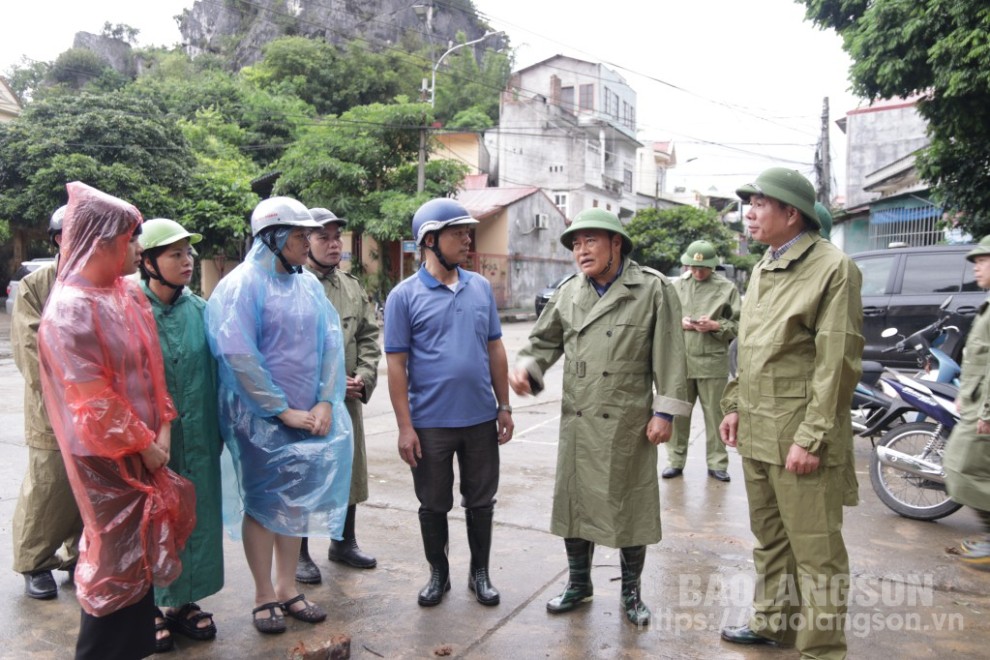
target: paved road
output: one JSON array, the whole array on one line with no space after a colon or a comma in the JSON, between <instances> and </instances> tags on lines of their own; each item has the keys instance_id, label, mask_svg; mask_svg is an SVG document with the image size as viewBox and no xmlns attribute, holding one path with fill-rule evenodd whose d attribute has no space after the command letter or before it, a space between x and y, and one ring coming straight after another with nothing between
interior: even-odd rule
<instances>
[{"instance_id":1,"label":"paved road","mask_svg":"<svg viewBox=\"0 0 990 660\"><path fill-rule=\"evenodd\" d=\"M684 479L662 483L664 541L648 550L643 596L655 614L654 626L638 631L625 621L618 604L618 555L603 547L595 555L596 598L588 608L568 615L550 616L543 605L563 587L566 563L561 540L548 533L559 416L561 374L559 367L550 372L547 390L536 399L514 399L517 438L504 447L492 566L493 582L502 592L502 605L488 609L476 603L466 588L468 553L460 509L451 514L452 590L438 608L418 608L414 599L426 577L410 475L395 450L395 430L384 381L366 410L371 500L358 508L358 536L363 548L377 556L380 567L368 572L342 568L325 560L326 541L314 540L312 546L326 580L307 592L331 612L328 621L318 627L290 620L288 634L262 638L251 626L252 586L239 543L225 541L226 589L201 603L215 614L220 633L214 642L196 643L180 638L175 658L281 658L299 640L312 645L338 631L352 636L354 658L426 658L447 650L456 658L794 658L796 651L737 648L719 641L717 628L745 620L752 588L751 538L738 456L730 456L731 484L720 484L706 477L699 415L695 415L694 438ZM975 517L965 510L937 523L921 523L897 517L880 504L870 488L866 464L869 443L861 442L857 455L862 505L847 510L845 531L854 578L849 639L850 658L987 658L990 645L988 575L960 567L944 550L978 529ZM21 576L9 571L0 582L0 601L7 605L0 629L0 658L70 658L78 626L78 609L70 586L55 601L39 602L24 598ZM0 530L0 566L10 566L10 523L26 459L22 438L22 383L9 356L9 317L0 313ZM505 341L511 357L523 345L531 323L505 324Z\"/></svg>"}]
</instances>

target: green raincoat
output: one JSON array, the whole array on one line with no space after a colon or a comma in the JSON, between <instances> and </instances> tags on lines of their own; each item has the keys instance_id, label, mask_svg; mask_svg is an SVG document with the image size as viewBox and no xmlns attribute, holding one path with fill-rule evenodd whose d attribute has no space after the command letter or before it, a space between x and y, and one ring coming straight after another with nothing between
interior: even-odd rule
<instances>
[{"instance_id":1,"label":"green raincoat","mask_svg":"<svg viewBox=\"0 0 990 660\"><path fill-rule=\"evenodd\" d=\"M366 501L368 497L368 477L362 405L368 402L376 386L381 350L378 343L379 331L375 310L359 280L351 274L335 269L326 276L308 266L304 266L319 279L329 300L339 314L344 337L346 373L349 377L359 373L365 385L364 395L360 401L348 398L345 402L353 424L354 442L351 488L349 499L351 505Z\"/></svg>"},{"instance_id":2,"label":"green raincoat","mask_svg":"<svg viewBox=\"0 0 990 660\"><path fill-rule=\"evenodd\" d=\"M156 322L165 366L167 387L179 415L171 424L170 468L194 484L196 495L196 525L181 554L182 572L167 588L155 588L155 603L162 607L179 607L217 593L224 585L222 530L220 456L223 448L218 419L217 374L216 364L207 343L204 320L205 301L186 289L172 305L163 304L143 282L142 287L151 305Z\"/></svg>"},{"instance_id":3,"label":"green raincoat","mask_svg":"<svg viewBox=\"0 0 990 660\"><path fill-rule=\"evenodd\" d=\"M68 567L76 564L83 523L71 489L60 449L44 406L39 366L38 342L37 338L43 309L55 282L57 266L54 262L29 274L20 282L11 320L11 344L14 360L25 381L24 408L25 441L28 448L28 468L19 493L12 524L13 556L13 570L24 573ZM64 557L56 553L64 545Z\"/></svg>"},{"instance_id":4,"label":"green raincoat","mask_svg":"<svg viewBox=\"0 0 990 660\"><path fill-rule=\"evenodd\" d=\"M744 301L739 334L738 377L728 384L722 403L723 412L739 412L738 451L742 457L783 466L792 442L820 456L822 466L850 466L852 453L851 400L861 374L862 334L861 274L854 262L816 233L808 233L801 237L779 260L762 259L756 266Z\"/></svg>"},{"instance_id":5,"label":"green raincoat","mask_svg":"<svg viewBox=\"0 0 990 660\"><path fill-rule=\"evenodd\" d=\"M660 513L656 447L647 440L646 428L653 412L690 416L692 408L685 402L686 372L680 303L667 278L626 258L620 275L601 298L585 275L579 274L561 285L545 308L529 337L530 345L519 353L519 362L539 384L550 366L564 355L563 395L551 532L565 538L581 538L614 548L653 544L661 539Z\"/></svg>"},{"instance_id":6,"label":"green raincoat","mask_svg":"<svg viewBox=\"0 0 990 660\"><path fill-rule=\"evenodd\" d=\"M25 421L25 438L27 446L52 451L59 451L58 443L44 407L40 376L37 337L42 311L56 279L56 264L52 263L28 275L20 283L11 322L11 345L15 363L25 379L24 411Z\"/></svg>"},{"instance_id":7,"label":"green raincoat","mask_svg":"<svg viewBox=\"0 0 990 660\"><path fill-rule=\"evenodd\" d=\"M690 272L672 282L681 302L683 315L696 319L704 315L720 323L720 330L713 332L683 332L687 359L687 377L691 379L728 378L728 346L737 333L741 303L739 292L734 284L718 273L712 273L704 282L695 281Z\"/></svg>"},{"instance_id":8,"label":"green raincoat","mask_svg":"<svg viewBox=\"0 0 990 660\"><path fill-rule=\"evenodd\" d=\"M990 511L990 436L976 434L977 419L990 420L990 300L983 303L968 335L963 355L960 392L961 408L961 419L952 432L944 457L948 491L953 500L982 511Z\"/></svg>"}]
</instances>

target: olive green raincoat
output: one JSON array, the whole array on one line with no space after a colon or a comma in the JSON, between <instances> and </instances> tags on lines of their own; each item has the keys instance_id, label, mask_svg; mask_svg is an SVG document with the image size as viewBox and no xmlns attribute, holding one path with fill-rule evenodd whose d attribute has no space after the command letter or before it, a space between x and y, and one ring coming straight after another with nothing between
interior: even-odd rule
<instances>
[{"instance_id":1,"label":"olive green raincoat","mask_svg":"<svg viewBox=\"0 0 990 660\"><path fill-rule=\"evenodd\" d=\"M783 466L792 442L820 456L822 466L850 466L852 454L851 400L861 374L862 334L861 274L854 262L818 234L808 232L778 260L766 257L757 264L744 302L739 334L738 377L728 384L722 402L723 412L739 412L738 451L742 457Z\"/></svg>"},{"instance_id":2,"label":"olive green raincoat","mask_svg":"<svg viewBox=\"0 0 990 660\"><path fill-rule=\"evenodd\" d=\"M177 607L217 593L224 585L222 530L220 457L223 445L219 428L216 363L207 344L204 317L205 301L186 289L172 305L163 304L143 282L142 288L150 302L156 322L165 366L167 387L178 413L171 426L171 455L168 467L194 483L196 495L196 525L181 554L182 572L167 588L155 588L155 604L164 607Z\"/></svg>"},{"instance_id":3,"label":"olive green raincoat","mask_svg":"<svg viewBox=\"0 0 990 660\"><path fill-rule=\"evenodd\" d=\"M359 373L365 385L364 395L360 401L348 398L345 403L353 424L354 442L351 488L349 499L351 505L366 501L368 497L368 479L362 404L367 403L376 387L381 350L378 343L379 331L375 310L359 280L351 274L335 269L326 276L307 265L307 269L319 279L329 300L339 314L344 337L346 373L349 377Z\"/></svg>"},{"instance_id":4,"label":"olive green raincoat","mask_svg":"<svg viewBox=\"0 0 990 660\"><path fill-rule=\"evenodd\" d=\"M952 432L944 457L948 492L953 500L982 511L990 511L990 436L976 434L976 424L979 419L990 420L990 300L983 303L967 337L963 357L959 398L961 402L961 419Z\"/></svg>"},{"instance_id":5,"label":"olive green raincoat","mask_svg":"<svg viewBox=\"0 0 990 660\"><path fill-rule=\"evenodd\" d=\"M687 360L687 377L691 379L716 378L728 378L728 346L737 333L740 314L741 300L738 290L734 284L718 273L713 273L704 281L697 281L687 273L673 282L682 305L682 315L697 319L704 314L721 325L718 331L705 333L688 331L683 331Z\"/></svg>"},{"instance_id":6,"label":"olive green raincoat","mask_svg":"<svg viewBox=\"0 0 990 660\"><path fill-rule=\"evenodd\" d=\"M69 482L62 456L44 405L40 374L37 335L44 306L55 282L57 266L54 262L33 272L21 280L15 300L11 322L11 344L14 360L25 381L24 408L25 442L29 449L28 469L20 490L12 522L13 566L15 571L24 573L66 568L75 564L78 558L78 545L83 525ZM57 553L63 547L62 557Z\"/></svg>"},{"instance_id":7,"label":"olive green raincoat","mask_svg":"<svg viewBox=\"0 0 990 660\"><path fill-rule=\"evenodd\" d=\"M661 539L660 513L656 447L647 440L646 427L654 411L689 416L692 408L685 402L686 372L680 303L667 278L626 258L620 275L601 298L585 275L576 275L558 288L531 333L529 346L519 353L519 362L539 384L550 366L564 355L563 395L551 532L565 538L580 538L615 548L653 544Z\"/></svg>"}]
</instances>

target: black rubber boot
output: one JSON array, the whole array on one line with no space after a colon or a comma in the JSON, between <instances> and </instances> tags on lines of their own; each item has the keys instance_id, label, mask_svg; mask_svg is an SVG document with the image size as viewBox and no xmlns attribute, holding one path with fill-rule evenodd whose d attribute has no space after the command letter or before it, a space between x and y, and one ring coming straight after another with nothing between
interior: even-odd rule
<instances>
[{"instance_id":1,"label":"black rubber boot","mask_svg":"<svg viewBox=\"0 0 990 660\"><path fill-rule=\"evenodd\" d=\"M450 590L448 551L448 526L446 513L420 512L419 517L425 556L431 567L431 576L429 581L418 594L418 603L422 606L434 606L439 604L442 600L444 593Z\"/></svg>"},{"instance_id":2,"label":"black rubber boot","mask_svg":"<svg viewBox=\"0 0 990 660\"><path fill-rule=\"evenodd\" d=\"M469 572L468 588L474 592L479 603L488 606L498 605L500 601L500 594L491 583L489 572L489 563L492 534L493 511L492 507L469 509L465 510L468 540L471 553L471 562Z\"/></svg>"},{"instance_id":3,"label":"black rubber boot","mask_svg":"<svg viewBox=\"0 0 990 660\"><path fill-rule=\"evenodd\" d=\"M303 536L301 544L295 577L297 582L308 584L319 584L321 581L321 574L319 569L311 559L308 552L308 538Z\"/></svg>"},{"instance_id":4,"label":"black rubber boot","mask_svg":"<svg viewBox=\"0 0 990 660\"><path fill-rule=\"evenodd\" d=\"M377 565L376 559L362 552L356 541L355 526L356 505L352 504L348 506L342 541L332 540L328 552L328 559L337 562L341 562L356 568L368 569L373 568Z\"/></svg>"},{"instance_id":5,"label":"black rubber boot","mask_svg":"<svg viewBox=\"0 0 990 660\"><path fill-rule=\"evenodd\" d=\"M594 544L588 540L567 537L564 541L568 559L569 573L569 579L562 594L548 601L546 607L550 613L562 613L571 611L580 605L591 601L593 594L591 575L592 560L594 551Z\"/></svg>"},{"instance_id":6,"label":"black rubber boot","mask_svg":"<svg viewBox=\"0 0 990 660\"><path fill-rule=\"evenodd\" d=\"M628 620L635 625L641 627L649 624L651 616L650 609L641 601L641 577L645 562L646 546L635 546L621 549L621 601L623 609Z\"/></svg>"}]
</instances>

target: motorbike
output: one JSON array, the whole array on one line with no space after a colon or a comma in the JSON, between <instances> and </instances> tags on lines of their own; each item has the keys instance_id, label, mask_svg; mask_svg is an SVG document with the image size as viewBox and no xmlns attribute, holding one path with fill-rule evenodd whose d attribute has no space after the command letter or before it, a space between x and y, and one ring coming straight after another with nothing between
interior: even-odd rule
<instances>
[{"instance_id":1,"label":"motorbike","mask_svg":"<svg viewBox=\"0 0 990 660\"><path fill-rule=\"evenodd\" d=\"M922 421L923 417L907 402L898 396L896 391L881 377L885 370L879 362L863 361L863 375L854 392L852 417L853 429L856 435L873 439L898 424L910 421ZM961 370L958 364L950 355L962 338L958 327L946 324L949 316L946 310L953 299L950 295L940 306L938 318L930 325L899 341L883 352L906 352L913 349L918 355L918 365L921 371L920 378L927 381L958 384L958 378ZM897 328L889 328L881 334L885 338L897 335Z\"/></svg>"},{"instance_id":2,"label":"motorbike","mask_svg":"<svg viewBox=\"0 0 990 660\"><path fill-rule=\"evenodd\" d=\"M931 521L951 515L962 506L950 499L945 486L945 474L942 464L942 457L952 429L959 420L955 405L958 389L956 385L922 380L891 371L890 378L884 378L903 400L926 417L925 421L913 421L894 426L883 435L877 443L870 459L870 476L873 489L884 504L900 515L911 519Z\"/></svg>"}]
</instances>

